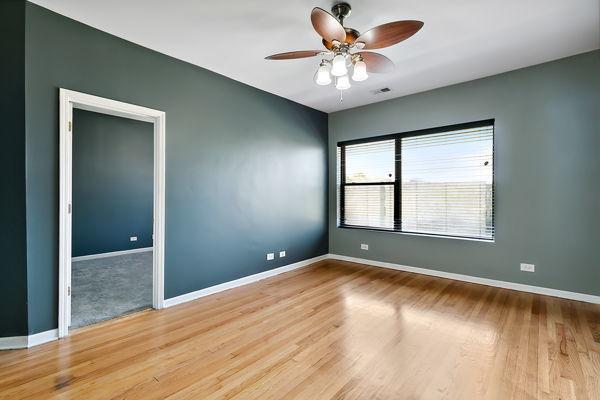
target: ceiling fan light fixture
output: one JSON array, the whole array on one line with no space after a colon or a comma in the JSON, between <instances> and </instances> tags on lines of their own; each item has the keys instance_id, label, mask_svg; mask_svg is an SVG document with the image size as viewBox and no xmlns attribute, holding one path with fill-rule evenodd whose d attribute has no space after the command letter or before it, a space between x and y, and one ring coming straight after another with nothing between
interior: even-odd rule
<instances>
[{"instance_id":1,"label":"ceiling fan light fixture","mask_svg":"<svg viewBox=\"0 0 600 400\"><path fill-rule=\"evenodd\" d=\"M344 75L336 78L336 89L337 89L341 91L349 89L351 86L350 81L348 75Z\"/></svg>"},{"instance_id":2,"label":"ceiling fan light fixture","mask_svg":"<svg viewBox=\"0 0 600 400\"><path fill-rule=\"evenodd\" d=\"M340 101L343 101L343 91L351 87L350 79L357 83L368 79L370 73L384 73L391 72L395 65L388 57L370 50L389 47L404 41L417 33L424 25L423 21L411 20L394 21L382 24L361 33L350 27L344 26L344 22L351 12L351 6L343 0L336 0L330 12L316 6L312 11L310 17L313 28L320 37L322 45L328 50L301 50L275 54L265 57L269 60L285 60L300 59L319 56L322 60L312 79L319 85L324 86L334 83L335 87L340 91Z\"/></svg>"},{"instance_id":3,"label":"ceiling fan light fixture","mask_svg":"<svg viewBox=\"0 0 600 400\"><path fill-rule=\"evenodd\" d=\"M357 60L354 64L352 79L353 80L358 82L366 80L368 77L366 65L364 61L362 60Z\"/></svg>"},{"instance_id":4,"label":"ceiling fan light fixture","mask_svg":"<svg viewBox=\"0 0 600 400\"><path fill-rule=\"evenodd\" d=\"M329 85L332 81L329 69L330 69L329 65L324 62L322 62L319 67L317 72L315 81L318 85L323 86Z\"/></svg>"},{"instance_id":5,"label":"ceiling fan light fixture","mask_svg":"<svg viewBox=\"0 0 600 400\"><path fill-rule=\"evenodd\" d=\"M346 58L343 54L339 53L333 58L332 63L331 73L333 76L340 77L346 75L347 75L348 70L347 69L346 62Z\"/></svg>"}]
</instances>

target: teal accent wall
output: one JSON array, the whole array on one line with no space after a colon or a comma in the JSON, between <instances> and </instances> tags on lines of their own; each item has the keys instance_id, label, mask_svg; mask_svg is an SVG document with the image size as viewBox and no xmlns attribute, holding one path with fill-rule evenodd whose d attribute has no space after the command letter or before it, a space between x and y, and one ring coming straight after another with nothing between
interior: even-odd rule
<instances>
[{"instance_id":1,"label":"teal accent wall","mask_svg":"<svg viewBox=\"0 0 600 400\"><path fill-rule=\"evenodd\" d=\"M481 277L596 295L600 295L600 256L598 249L600 238L600 50L469 82L335 113L329 115L329 203L330 252L344 255ZM495 118L495 158L496 239L493 243L336 228L336 145L339 141L481 120ZM519 272L520 262L536 264L536 273ZM369 251L360 251L360 243L369 244Z\"/></svg>"},{"instance_id":2,"label":"teal accent wall","mask_svg":"<svg viewBox=\"0 0 600 400\"><path fill-rule=\"evenodd\" d=\"M57 328L58 231L58 91L60 87L166 111L166 226L165 297L169 298L327 253L327 115L206 70L136 45L28 3L26 10L27 231L29 332L34 333ZM266 253L285 249L288 257L266 262Z\"/></svg>"},{"instance_id":3,"label":"teal accent wall","mask_svg":"<svg viewBox=\"0 0 600 400\"><path fill-rule=\"evenodd\" d=\"M0 195L0 223L2 230L0 241L0 253L3 257L0 266L0 337L20 336L26 333L27 327L26 227L25 198L25 53L25 2L21 0L7 0L0 2L0 52L2 59L0 63L0 107L2 118L2 144L0 148L0 166L2 173L2 191Z\"/></svg>"},{"instance_id":4,"label":"teal accent wall","mask_svg":"<svg viewBox=\"0 0 600 400\"><path fill-rule=\"evenodd\" d=\"M153 187L154 183L153 124L146 122L75 109L73 115L73 171L72 194L73 215L72 222L72 257L149 247L153 247ZM132 242L128 239L135 235L139 240Z\"/></svg>"}]
</instances>

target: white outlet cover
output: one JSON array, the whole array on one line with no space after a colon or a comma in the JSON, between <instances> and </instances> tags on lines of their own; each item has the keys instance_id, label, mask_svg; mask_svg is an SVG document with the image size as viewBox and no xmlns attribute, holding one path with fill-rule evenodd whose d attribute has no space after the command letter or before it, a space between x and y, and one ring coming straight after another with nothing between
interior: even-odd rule
<instances>
[{"instance_id":1,"label":"white outlet cover","mask_svg":"<svg viewBox=\"0 0 600 400\"><path fill-rule=\"evenodd\" d=\"M369 245L367 244L361 244L361 250L369 250Z\"/></svg>"},{"instance_id":2,"label":"white outlet cover","mask_svg":"<svg viewBox=\"0 0 600 400\"><path fill-rule=\"evenodd\" d=\"M132 236L131 238L130 236L130 241L133 242L138 240L138 237L136 236Z\"/></svg>"},{"instance_id":3,"label":"white outlet cover","mask_svg":"<svg viewBox=\"0 0 600 400\"><path fill-rule=\"evenodd\" d=\"M279 257L282 258L286 256L286 251L280 251L279 253Z\"/></svg>"},{"instance_id":4,"label":"white outlet cover","mask_svg":"<svg viewBox=\"0 0 600 400\"><path fill-rule=\"evenodd\" d=\"M269 260L273 260L275 257L274 253L268 253L266 257L268 261Z\"/></svg>"},{"instance_id":5,"label":"white outlet cover","mask_svg":"<svg viewBox=\"0 0 600 400\"><path fill-rule=\"evenodd\" d=\"M520 265L520 269L521 271L530 272L535 272L535 265L533 264L521 263Z\"/></svg>"}]
</instances>

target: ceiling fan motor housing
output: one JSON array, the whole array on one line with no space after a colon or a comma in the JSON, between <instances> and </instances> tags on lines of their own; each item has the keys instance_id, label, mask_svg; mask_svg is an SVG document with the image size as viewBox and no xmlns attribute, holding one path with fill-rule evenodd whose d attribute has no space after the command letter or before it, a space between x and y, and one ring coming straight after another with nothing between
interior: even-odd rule
<instances>
[{"instance_id":1,"label":"ceiling fan motor housing","mask_svg":"<svg viewBox=\"0 0 600 400\"><path fill-rule=\"evenodd\" d=\"M360 35L360 34L357 30L350 28L345 27L346 34L345 43L349 44L353 44L355 41ZM324 39L321 40L323 44L328 50L332 50L334 48L334 44Z\"/></svg>"}]
</instances>

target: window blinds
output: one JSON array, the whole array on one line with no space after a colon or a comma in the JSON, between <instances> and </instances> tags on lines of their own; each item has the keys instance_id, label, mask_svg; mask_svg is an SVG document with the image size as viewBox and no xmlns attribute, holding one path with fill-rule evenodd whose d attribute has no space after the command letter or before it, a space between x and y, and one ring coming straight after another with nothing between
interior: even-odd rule
<instances>
[{"instance_id":1,"label":"window blinds","mask_svg":"<svg viewBox=\"0 0 600 400\"><path fill-rule=\"evenodd\" d=\"M493 237L493 126L461 130L428 135L402 138L400 159L402 172L401 203L402 207L401 214L403 231L489 239Z\"/></svg>"},{"instance_id":2,"label":"window blinds","mask_svg":"<svg viewBox=\"0 0 600 400\"><path fill-rule=\"evenodd\" d=\"M344 165L343 186L344 200L344 219L343 223L347 225L388 229L394 229L394 197L395 175L395 140L387 140L346 146L342 154Z\"/></svg>"},{"instance_id":3,"label":"window blinds","mask_svg":"<svg viewBox=\"0 0 600 400\"><path fill-rule=\"evenodd\" d=\"M493 138L494 132L493 121L485 121L480 123L388 136L383 139L362 140L358 143L340 143L339 151L339 225L345 227L357 227L413 233L474 238L492 240L494 235Z\"/></svg>"}]
</instances>

